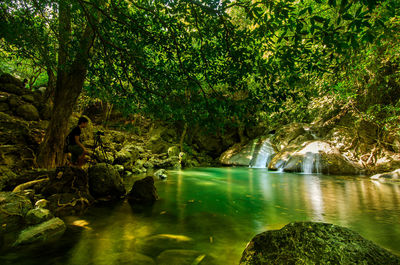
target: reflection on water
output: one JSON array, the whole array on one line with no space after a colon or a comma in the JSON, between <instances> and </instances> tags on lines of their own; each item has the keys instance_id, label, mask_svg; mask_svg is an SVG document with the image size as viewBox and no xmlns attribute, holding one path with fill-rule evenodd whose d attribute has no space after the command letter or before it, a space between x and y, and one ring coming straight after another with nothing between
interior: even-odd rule
<instances>
[{"instance_id":1,"label":"reflection on water","mask_svg":"<svg viewBox=\"0 0 400 265\"><path fill-rule=\"evenodd\" d=\"M237 264L248 241L256 234L269 229L278 229L290 222L307 220L328 222L348 227L358 232L365 237L400 255L400 185L374 182L364 178L293 174L269 172L264 169L240 168L205 168L181 171L171 171L168 180L156 182L160 200L148 211L140 213L134 212L127 202L93 208L82 218L70 221L82 227L82 231L75 237L67 234L60 243L41 255L26 254L23 258L17 259L11 254L0 260L1 264L91 264L95 265L106 264L141 264L133 262L141 259L137 245L150 236L158 234L171 234L178 238L185 237L194 239L195 243L191 248L212 255L219 264Z\"/></svg>"}]
</instances>

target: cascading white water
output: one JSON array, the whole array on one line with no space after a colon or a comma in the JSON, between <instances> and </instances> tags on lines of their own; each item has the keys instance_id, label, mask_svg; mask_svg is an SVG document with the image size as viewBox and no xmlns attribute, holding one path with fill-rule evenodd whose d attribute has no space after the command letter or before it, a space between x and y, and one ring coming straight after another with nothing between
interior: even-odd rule
<instances>
[{"instance_id":1,"label":"cascading white water","mask_svg":"<svg viewBox=\"0 0 400 265\"><path fill-rule=\"evenodd\" d=\"M320 160L320 155L317 153L307 152L302 163L302 172L306 174L319 173L320 173L320 167L321 169Z\"/></svg>"},{"instance_id":2,"label":"cascading white water","mask_svg":"<svg viewBox=\"0 0 400 265\"><path fill-rule=\"evenodd\" d=\"M256 168L267 168L270 161L275 153L275 152L268 138L262 142L261 146L256 154L253 153L253 157L252 162L249 167Z\"/></svg>"}]
</instances>

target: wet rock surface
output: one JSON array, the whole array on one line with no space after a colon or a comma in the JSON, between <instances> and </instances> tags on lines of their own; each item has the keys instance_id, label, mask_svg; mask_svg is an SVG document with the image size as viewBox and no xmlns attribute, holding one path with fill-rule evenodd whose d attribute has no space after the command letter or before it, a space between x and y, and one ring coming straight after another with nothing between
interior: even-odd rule
<instances>
[{"instance_id":1,"label":"wet rock surface","mask_svg":"<svg viewBox=\"0 0 400 265\"><path fill-rule=\"evenodd\" d=\"M130 191L127 196L130 203L135 205L150 205L154 203L158 198L158 195L156 189L154 185L154 181L153 177L149 176L137 181L133 184L131 191Z\"/></svg>"},{"instance_id":2,"label":"wet rock surface","mask_svg":"<svg viewBox=\"0 0 400 265\"><path fill-rule=\"evenodd\" d=\"M386 181L391 181L400 182L400 169L397 169L397 170L390 172L388 172L374 175L370 178L373 180Z\"/></svg>"},{"instance_id":3,"label":"wet rock surface","mask_svg":"<svg viewBox=\"0 0 400 265\"><path fill-rule=\"evenodd\" d=\"M365 239L355 232L349 229L331 224L308 222L299 222L297 223L291 223L279 230L267 231L257 235L252 239L244 251L240 263L242 265L265 264L358 264L361 262L364 264L400 264L400 258L370 241Z\"/></svg>"},{"instance_id":4,"label":"wet rock surface","mask_svg":"<svg viewBox=\"0 0 400 265\"><path fill-rule=\"evenodd\" d=\"M19 235L14 245L15 246L30 244L35 243L46 243L54 241L58 239L62 236L66 229L66 225L61 219L57 218L52 218L52 219L37 225L29 227L22 231Z\"/></svg>"},{"instance_id":5,"label":"wet rock surface","mask_svg":"<svg viewBox=\"0 0 400 265\"><path fill-rule=\"evenodd\" d=\"M101 163L91 166L88 171L89 181L89 185L90 193L96 198L106 198L115 199L119 198L124 195L126 191L119 173L115 167L104 163Z\"/></svg>"}]
</instances>

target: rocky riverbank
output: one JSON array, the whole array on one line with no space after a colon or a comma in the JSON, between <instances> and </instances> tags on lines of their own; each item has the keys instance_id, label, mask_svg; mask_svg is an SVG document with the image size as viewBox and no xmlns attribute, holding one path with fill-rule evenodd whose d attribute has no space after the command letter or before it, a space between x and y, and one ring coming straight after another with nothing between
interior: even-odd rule
<instances>
[{"instance_id":1,"label":"rocky riverbank","mask_svg":"<svg viewBox=\"0 0 400 265\"><path fill-rule=\"evenodd\" d=\"M44 98L44 88L33 91L25 89L21 81L10 75L4 74L0 76L0 221L0 249L30 245L48 244L60 237L67 228L62 219L66 216L82 214L89 206L97 202L125 199L127 195L133 205L139 207L153 203L158 197L154 185L149 179L167 177L165 169L173 169L212 164L213 158L207 154L189 146L182 152L179 147L179 135L174 128L146 121L135 125L140 128L134 132L127 130L108 129L100 124L91 123L83 133L82 138L85 145L90 152L90 163L83 169L66 166L51 170L39 169L36 164L36 157L51 115L51 104ZM80 114L76 111L70 120L70 128L75 125ZM90 116L90 108L84 111ZM103 132L96 136L97 131ZM134 182L143 178L143 181ZM145 185L140 185L144 180Z\"/></svg>"},{"instance_id":2,"label":"rocky riverbank","mask_svg":"<svg viewBox=\"0 0 400 265\"><path fill-rule=\"evenodd\" d=\"M397 170L400 166L400 156L398 143L399 139L389 133L386 137L386 144L378 144L376 129L372 124L352 124L348 121L343 123L329 124L321 123L305 124L295 123L283 126L275 131L260 136L247 143L236 144L221 155L220 160L222 165L254 166L255 161L261 156L270 156L264 162L263 166L273 170L278 170L288 172L321 173L339 175L370 175ZM266 154L261 152L267 144L270 151Z\"/></svg>"}]
</instances>

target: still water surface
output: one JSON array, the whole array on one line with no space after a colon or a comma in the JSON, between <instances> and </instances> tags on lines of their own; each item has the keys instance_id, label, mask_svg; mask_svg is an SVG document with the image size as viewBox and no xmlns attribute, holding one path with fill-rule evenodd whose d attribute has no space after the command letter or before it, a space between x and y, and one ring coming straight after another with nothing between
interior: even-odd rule
<instances>
[{"instance_id":1,"label":"still water surface","mask_svg":"<svg viewBox=\"0 0 400 265\"><path fill-rule=\"evenodd\" d=\"M144 212L135 212L127 202L93 207L79 220L72 219L69 221L84 227L83 232L68 233L54 246L38 251L26 253L11 253L0 259L2 264L60 264L76 265L80 264L107 265L120 264L136 251L136 245L147 237L158 234L167 234L182 235L194 239L196 244L190 248L210 255L215 258L218 264L237 264L248 241L256 234L271 229L279 229L290 222L307 220L327 222L351 228L366 238L400 255L400 185L396 184L375 182L366 178L269 172L265 169L237 168L200 168L181 171L171 171L167 181L157 181L156 185L160 198L152 208Z\"/></svg>"}]
</instances>

